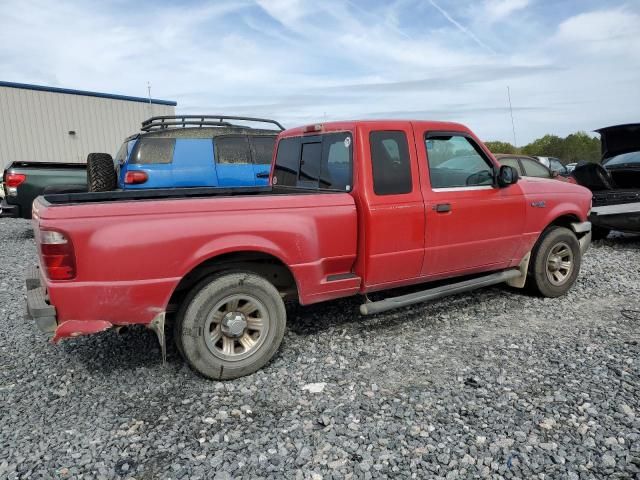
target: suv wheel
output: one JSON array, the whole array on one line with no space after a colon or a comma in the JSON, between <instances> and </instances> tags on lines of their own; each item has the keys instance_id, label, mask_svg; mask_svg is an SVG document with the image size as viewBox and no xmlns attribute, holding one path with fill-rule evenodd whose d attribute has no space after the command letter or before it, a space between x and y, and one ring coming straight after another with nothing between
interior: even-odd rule
<instances>
[{"instance_id":1,"label":"suv wheel","mask_svg":"<svg viewBox=\"0 0 640 480\"><path fill-rule=\"evenodd\" d=\"M117 185L117 177L112 156L106 153L89 153L87 160L87 186L89 192L100 192L111 191L115 189Z\"/></svg>"},{"instance_id":2,"label":"suv wheel","mask_svg":"<svg viewBox=\"0 0 640 480\"><path fill-rule=\"evenodd\" d=\"M563 227L552 227L544 231L534 249L529 269L527 283L531 290L545 297L557 297L566 293L574 284L579 272L581 263L581 254L578 240L572 231Z\"/></svg>"},{"instance_id":3,"label":"suv wheel","mask_svg":"<svg viewBox=\"0 0 640 480\"><path fill-rule=\"evenodd\" d=\"M204 376L213 379L233 379L253 373L267 363L277 351L284 335L286 320L286 312L284 303L278 291L270 282L254 273L227 273L204 282L185 300L186 306L176 320L176 341L179 349L191 367Z\"/></svg>"}]
</instances>

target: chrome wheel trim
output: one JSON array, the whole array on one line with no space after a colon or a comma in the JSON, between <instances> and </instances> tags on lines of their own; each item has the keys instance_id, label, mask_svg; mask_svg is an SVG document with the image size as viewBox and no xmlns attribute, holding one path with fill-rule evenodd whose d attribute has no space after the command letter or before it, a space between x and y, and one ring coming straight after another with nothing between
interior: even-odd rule
<instances>
[{"instance_id":1,"label":"chrome wheel trim","mask_svg":"<svg viewBox=\"0 0 640 480\"><path fill-rule=\"evenodd\" d=\"M238 361L253 355L262 346L268 333L269 327L269 319L267 309L263 302L252 295L246 294L234 294L225 297L217 303L209 313L205 322L203 334L206 346L213 355L222 360L229 361Z\"/></svg>"},{"instance_id":2,"label":"chrome wheel trim","mask_svg":"<svg viewBox=\"0 0 640 480\"><path fill-rule=\"evenodd\" d=\"M557 242L550 250L546 260L546 276L550 283L555 286L562 286L570 277L574 268L574 255L569 245L565 242Z\"/></svg>"}]
</instances>

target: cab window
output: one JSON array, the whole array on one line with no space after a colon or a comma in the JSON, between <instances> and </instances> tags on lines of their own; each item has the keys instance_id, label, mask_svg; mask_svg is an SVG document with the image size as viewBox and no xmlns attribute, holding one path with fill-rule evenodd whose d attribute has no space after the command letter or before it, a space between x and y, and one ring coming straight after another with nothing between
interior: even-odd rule
<instances>
[{"instance_id":1,"label":"cab window","mask_svg":"<svg viewBox=\"0 0 640 480\"><path fill-rule=\"evenodd\" d=\"M409 150L406 135L403 131L372 131L370 135L370 144L374 191L376 195L390 195L411 193L412 189L412 183Z\"/></svg>"},{"instance_id":2,"label":"cab window","mask_svg":"<svg viewBox=\"0 0 640 480\"><path fill-rule=\"evenodd\" d=\"M350 191L352 186L352 138L349 132L337 132L314 136L284 138L278 142L274 172L274 185L294 187L314 188L318 189Z\"/></svg>"},{"instance_id":3,"label":"cab window","mask_svg":"<svg viewBox=\"0 0 640 480\"><path fill-rule=\"evenodd\" d=\"M449 134L427 134L425 141L431 184L433 189L485 186L491 186L493 182L493 166L475 142L471 139L463 135Z\"/></svg>"}]
</instances>

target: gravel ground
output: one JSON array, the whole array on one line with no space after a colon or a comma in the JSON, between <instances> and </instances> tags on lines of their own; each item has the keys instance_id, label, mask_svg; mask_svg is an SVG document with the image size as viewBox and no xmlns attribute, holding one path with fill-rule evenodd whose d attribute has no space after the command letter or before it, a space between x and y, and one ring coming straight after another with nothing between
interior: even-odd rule
<instances>
[{"instance_id":1,"label":"gravel ground","mask_svg":"<svg viewBox=\"0 0 640 480\"><path fill-rule=\"evenodd\" d=\"M123 336L110 332L51 345L24 316L23 271L36 257L29 222L0 219L0 478L133 478L140 479L163 478L453 478L639 478L640 466L640 370L638 320L624 318L621 309L640 309L640 238L615 238L594 245L585 259L577 285L562 299L539 299L505 288L488 289L369 318L358 317L356 299L290 309L289 328L277 358L259 373L231 382L211 382L194 375L171 348L167 367L162 367L155 335L140 327Z\"/></svg>"}]
</instances>

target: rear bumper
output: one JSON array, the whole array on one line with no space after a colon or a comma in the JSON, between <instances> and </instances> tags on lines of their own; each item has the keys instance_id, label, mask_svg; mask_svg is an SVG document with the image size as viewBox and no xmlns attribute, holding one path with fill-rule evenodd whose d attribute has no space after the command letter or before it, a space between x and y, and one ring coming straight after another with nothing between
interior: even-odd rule
<instances>
[{"instance_id":1,"label":"rear bumper","mask_svg":"<svg viewBox=\"0 0 640 480\"><path fill-rule=\"evenodd\" d=\"M49 335L55 334L57 323L56 311L55 306L51 305L48 301L45 288L41 284L41 278L38 266L32 266L27 272L25 280L27 290L26 313L26 318L35 322L40 331Z\"/></svg>"},{"instance_id":2,"label":"rear bumper","mask_svg":"<svg viewBox=\"0 0 640 480\"><path fill-rule=\"evenodd\" d=\"M14 218L21 218L20 211L20 207L21 206L7 203L6 199L3 199L0 203L0 218L7 218L5 217Z\"/></svg>"}]
</instances>

